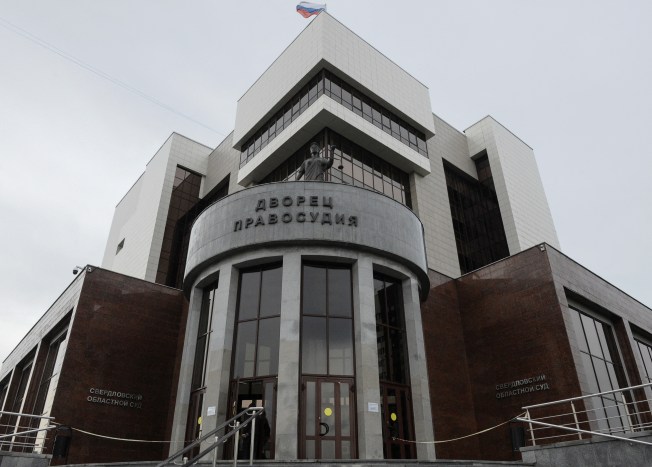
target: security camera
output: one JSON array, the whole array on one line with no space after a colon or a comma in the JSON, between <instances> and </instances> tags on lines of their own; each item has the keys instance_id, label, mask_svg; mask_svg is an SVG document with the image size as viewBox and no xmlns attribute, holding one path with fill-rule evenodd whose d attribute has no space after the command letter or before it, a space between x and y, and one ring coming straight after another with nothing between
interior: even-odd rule
<instances>
[{"instance_id":1,"label":"security camera","mask_svg":"<svg viewBox=\"0 0 652 467\"><path fill-rule=\"evenodd\" d=\"M84 267L78 266L76 266L73 270L73 275L77 275L78 273L84 269ZM90 273L90 266L89 268L88 267Z\"/></svg>"}]
</instances>

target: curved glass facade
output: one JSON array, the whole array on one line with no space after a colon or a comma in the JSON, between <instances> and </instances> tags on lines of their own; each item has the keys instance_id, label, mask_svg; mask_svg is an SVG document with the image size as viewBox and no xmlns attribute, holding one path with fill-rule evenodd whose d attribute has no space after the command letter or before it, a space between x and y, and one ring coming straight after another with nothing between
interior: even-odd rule
<instances>
[{"instance_id":1,"label":"curved glass facade","mask_svg":"<svg viewBox=\"0 0 652 467\"><path fill-rule=\"evenodd\" d=\"M325 129L317 134L308 142L272 171L260 183L266 183L296 180L297 172L303 161L310 157L310 145L314 140L324 148L330 145L335 145L334 163L326 175L326 181L337 182L369 189L382 193L411 208L410 185L408 174L386 162L382 159L346 138L329 129Z\"/></svg>"}]
</instances>

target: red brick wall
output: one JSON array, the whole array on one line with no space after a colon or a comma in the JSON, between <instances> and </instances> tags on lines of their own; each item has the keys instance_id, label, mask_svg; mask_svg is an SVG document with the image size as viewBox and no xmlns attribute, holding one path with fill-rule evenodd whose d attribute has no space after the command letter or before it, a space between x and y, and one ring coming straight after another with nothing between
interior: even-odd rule
<instances>
[{"instance_id":1,"label":"red brick wall","mask_svg":"<svg viewBox=\"0 0 652 467\"><path fill-rule=\"evenodd\" d=\"M112 437L151 440L170 440L170 407L174 405L181 333L185 319L185 301L181 291L96 268L86 275L80 299L69 333L69 341L52 410L57 422L79 429ZM154 460L166 457L169 444L135 443L103 439L73 431L67 463L77 463ZM141 403L141 408L123 407L90 402L86 399L97 395L89 393L91 388L110 390L142 395L142 400L133 400L117 397L104 397L123 401Z\"/></svg>"}]
</instances>

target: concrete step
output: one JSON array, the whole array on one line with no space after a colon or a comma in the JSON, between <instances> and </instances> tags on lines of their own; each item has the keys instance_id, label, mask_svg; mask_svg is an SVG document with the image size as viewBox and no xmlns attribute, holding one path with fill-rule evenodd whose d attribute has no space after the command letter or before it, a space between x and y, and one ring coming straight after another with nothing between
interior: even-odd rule
<instances>
[{"instance_id":1,"label":"concrete step","mask_svg":"<svg viewBox=\"0 0 652 467\"><path fill-rule=\"evenodd\" d=\"M532 467L536 464L519 461L484 461L462 460L440 460L430 461L408 460L348 460L344 461L332 460L305 460L283 461L262 460L253 462L254 467L278 467L282 466L301 467L308 467L312 466L321 467L411 467L423 466L444 467ZM71 464L66 467L156 467L156 462L125 462L121 463L97 464ZM221 467L234 466L233 461L217 461L216 465ZM211 467L213 462L199 462L197 467ZM237 466L248 466L248 461L239 461Z\"/></svg>"}]
</instances>

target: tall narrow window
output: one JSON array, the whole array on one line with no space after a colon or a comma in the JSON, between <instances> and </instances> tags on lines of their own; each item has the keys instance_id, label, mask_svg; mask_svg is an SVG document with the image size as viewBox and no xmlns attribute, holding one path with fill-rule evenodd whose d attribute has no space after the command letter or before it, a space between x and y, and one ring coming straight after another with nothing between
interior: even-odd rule
<instances>
[{"instance_id":1,"label":"tall narrow window","mask_svg":"<svg viewBox=\"0 0 652 467\"><path fill-rule=\"evenodd\" d=\"M12 405L10 411L17 413L20 413L23 406L23 404L27 391L28 384L33 364L33 356L27 360L27 362L22 365L18 371L19 382L15 397Z\"/></svg>"},{"instance_id":2,"label":"tall narrow window","mask_svg":"<svg viewBox=\"0 0 652 467\"><path fill-rule=\"evenodd\" d=\"M374 289L378 359L383 425L383 443L384 457L390 459L415 458L414 445L400 440L414 440L414 432L412 415L411 394L409 383L409 364L403 302L402 285L401 281L375 272L374 277Z\"/></svg>"},{"instance_id":3,"label":"tall narrow window","mask_svg":"<svg viewBox=\"0 0 652 467\"><path fill-rule=\"evenodd\" d=\"M648 343L648 341L638 337L635 338L637 345L637 347L641 357L642 367L640 373L643 384L652 383L652 344Z\"/></svg>"},{"instance_id":4,"label":"tall narrow window","mask_svg":"<svg viewBox=\"0 0 652 467\"><path fill-rule=\"evenodd\" d=\"M210 339L212 318L215 305L215 298L218 288L218 284L216 283L205 288L203 293L197 333L197 337L194 357L193 362L193 369L191 383L191 391L186 429L186 441L190 442L198 438L201 428L201 415L203 399L206 389L205 385L206 369L206 358ZM194 450L191 454L197 454L199 450Z\"/></svg>"},{"instance_id":5,"label":"tall narrow window","mask_svg":"<svg viewBox=\"0 0 652 467\"><path fill-rule=\"evenodd\" d=\"M0 411L2 411L4 406L4 404L8 390L9 382L9 376L3 381L0 384Z\"/></svg>"},{"instance_id":6,"label":"tall narrow window","mask_svg":"<svg viewBox=\"0 0 652 467\"><path fill-rule=\"evenodd\" d=\"M47 415L50 410L63 358L63 354L61 348L67 337L68 328L67 322L63 328L59 327L53 334L49 340L44 342L47 346L47 353L43 367L33 408L30 413L37 415ZM43 446L45 432L30 434L25 440L25 444L30 444L35 443L36 446ZM27 423L21 421L21 424L33 429L40 427L42 428L48 425L48 421L36 419L29 419Z\"/></svg>"},{"instance_id":7,"label":"tall narrow window","mask_svg":"<svg viewBox=\"0 0 652 467\"><path fill-rule=\"evenodd\" d=\"M349 266L304 264L302 274L301 392L301 424L300 457L310 459L348 459L356 457L356 446L354 381L352 280Z\"/></svg>"},{"instance_id":8,"label":"tall narrow window","mask_svg":"<svg viewBox=\"0 0 652 467\"><path fill-rule=\"evenodd\" d=\"M8 412L19 413L23 412L23 406L27 395L29 383L34 361L34 351L14 369L14 379L17 383L16 391L12 398L11 402L7 399L4 410ZM2 426L0 426L0 433L3 434L15 433L18 429L18 425L21 424L19 417L11 415L2 419ZM26 442L23 438L19 438L17 443L9 448L14 451L24 451L24 446ZM9 449L1 443L7 439L0 439L0 449Z\"/></svg>"},{"instance_id":9,"label":"tall narrow window","mask_svg":"<svg viewBox=\"0 0 652 467\"><path fill-rule=\"evenodd\" d=\"M589 387L588 388L589 393L596 393L610 391L627 386L625 375L611 326L606 323L575 308L570 309L573 325L579 346ZM595 420L600 430L619 431L628 430L629 422L625 408L626 401L620 392L598 397L592 399L595 406Z\"/></svg>"},{"instance_id":10,"label":"tall narrow window","mask_svg":"<svg viewBox=\"0 0 652 467\"><path fill-rule=\"evenodd\" d=\"M276 385L278 369L282 279L282 265L275 264L242 271L240 275L235 346L232 368L232 376L230 388L229 416L233 416L245 409L255 406L265 408L264 414L258 421L254 450L256 459L270 459L274 457ZM241 447L241 451L233 454L241 458L248 457L248 452L244 451L245 442Z\"/></svg>"},{"instance_id":11,"label":"tall narrow window","mask_svg":"<svg viewBox=\"0 0 652 467\"><path fill-rule=\"evenodd\" d=\"M281 291L282 267L277 266L245 271L241 273L240 280L237 331L233 372L233 378L247 378L261 376L276 375L278 370L278 352L280 325Z\"/></svg>"},{"instance_id":12,"label":"tall narrow window","mask_svg":"<svg viewBox=\"0 0 652 467\"><path fill-rule=\"evenodd\" d=\"M354 375L352 318L351 270L346 268L303 265L302 306L303 321L302 330L302 374L337 375Z\"/></svg>"}]
</instances>

